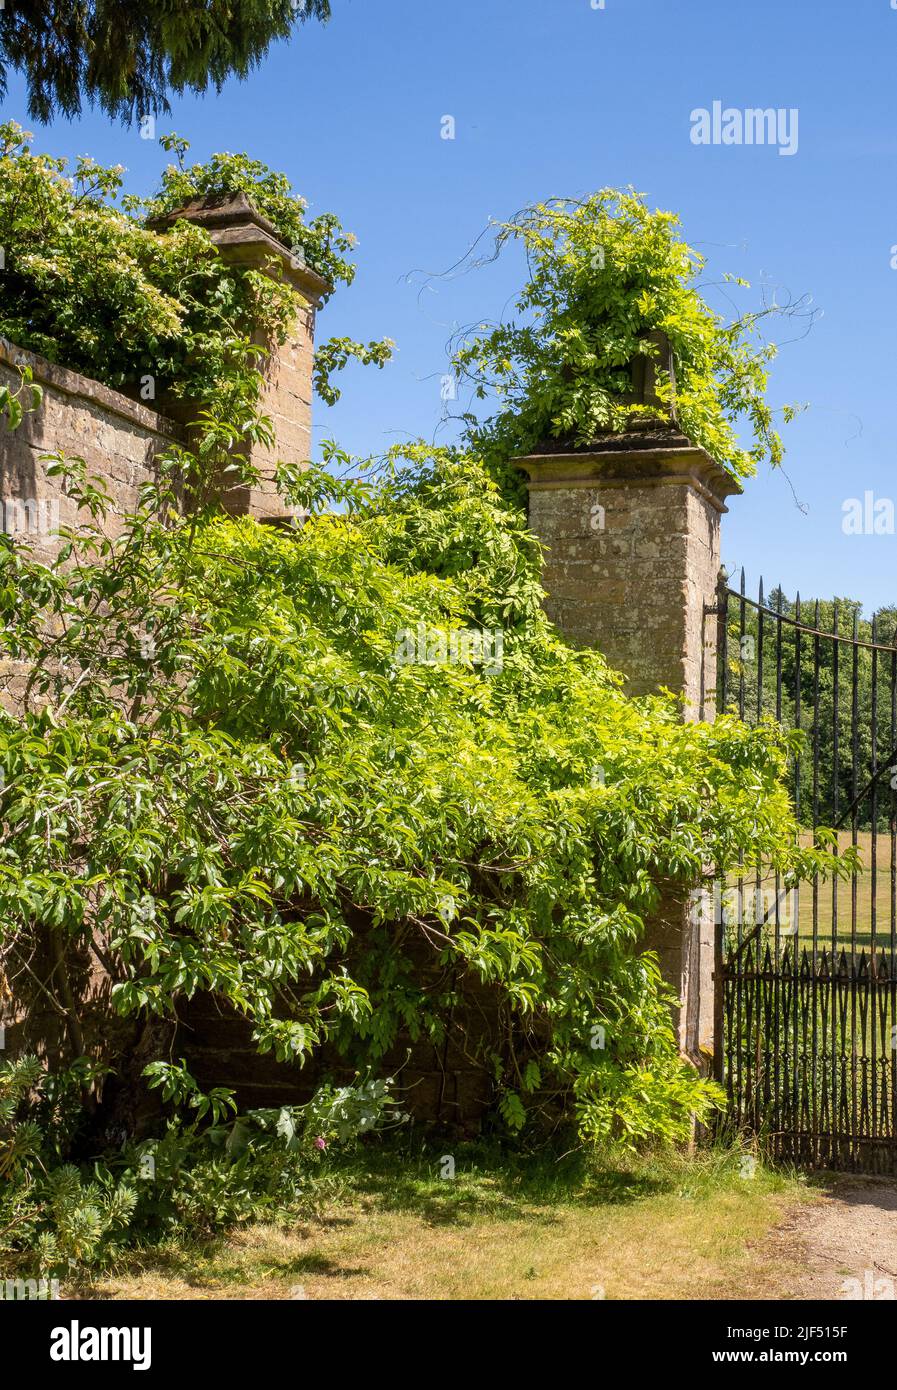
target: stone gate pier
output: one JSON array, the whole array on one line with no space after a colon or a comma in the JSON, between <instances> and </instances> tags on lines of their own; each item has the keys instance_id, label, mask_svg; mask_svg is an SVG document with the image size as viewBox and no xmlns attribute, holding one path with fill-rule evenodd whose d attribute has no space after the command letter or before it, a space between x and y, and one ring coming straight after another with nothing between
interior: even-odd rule
<instances>
[{"instance_id":1,"label":"stone gate pier","mask_svg":"<svg viewBox=\"0 0 897 1390\"><path fill-rule=\"evenodd\" d=\"M548 616L570 642L599 648L612 666L625 675L627 693L644 696L664 686L683 699L683 719L714 718L716 677L716 621L714 615L720 559L720 522L728 497L741 491L739 484L679 430L676 421L652 419L576 448L552 441L516 461L528 478L530 526L545 548L543 576ZM690 907L687 888L663 886L660 907L648 924L643 946L656 952L664 975L680 1000L674 1016L681 1052L706 1071L713 1050L713 912L703 920Z\"/></svg>"}]
</instances>

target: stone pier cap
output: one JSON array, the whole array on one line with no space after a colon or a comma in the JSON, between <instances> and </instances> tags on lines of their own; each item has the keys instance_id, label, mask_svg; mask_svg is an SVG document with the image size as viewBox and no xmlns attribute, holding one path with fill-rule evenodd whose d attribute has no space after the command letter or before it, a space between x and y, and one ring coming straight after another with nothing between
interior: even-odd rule
<instances>
[{"instance_id":1,"label":"stone pier cap","mask_svg":"<svg viewBox=\"0 0 897 1390\"><path fill-rule=\"evenodd\" d=\"M245 192L229 194L209 195L194 199L177 209L149 220L146 225L152 230L161 232L183 220L204 228L225 259L232 264L242 264L252 268L276 266L279 274L316 308L331 294L334 286L304 262L304 258L298 251L288 247L273 224L259 212Z\"/></svg>"},{"instance_id":2,"label":"stone pier cap","mask_svg":"<svg viewBox=\"0 0 897 1390\"><path fill-rule=\"evenodd\" d=\"M720 513L727 511L725 500L744 491L739 481L713 460L707 451L694 443L674 424L652 421L644 427L630 426L625 432L600 435L586 444L578 445L556 440L543 441L529 454L515 459L514 464L527 474L530 492L560 488L624 485L629 483L689 485Z\"/></svg>"}]
</instances>

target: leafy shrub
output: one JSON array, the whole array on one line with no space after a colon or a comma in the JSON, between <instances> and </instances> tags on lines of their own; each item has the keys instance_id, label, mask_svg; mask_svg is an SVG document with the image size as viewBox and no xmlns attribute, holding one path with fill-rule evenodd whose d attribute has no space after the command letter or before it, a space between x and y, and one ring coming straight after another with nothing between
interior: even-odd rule
<instances>
[{"instance_id":1,"label":"leafy shrub","mask_svg":"<svg viewBox=\"0 0 897 1390\"><path fill-rule=\"evenodd\" d=\"M335 479L351 462L331 449L331 473L313 468L282 485L312 513L302 531L284 534L216 512L155 523L169 508L154 488L111 553L102 535L102 500L72 462L60 463L69 495L98 513L69 533L58 561L39 566L8 538L0 550L0 610L9 654L33 667L24 718L0 717L0 765L4 773L0 843L0 950L30 940L101 941L115 981L113 1000L123 1015L169 1017L198 992L211 992L250 1020L259 1049L298 1062L330 1043L356 1068L377 1070L403 1034L441 1046L449 1034L475 1052L510 1128L572 1096L584 1134L624 1142L686 1134L693 1111L705 1115L717 1092L679 1059L657 962L638 952L638 937L664 878L691 884L706 864L769 863L787 879L831 864L819 849L802 849L782 778L795 736L722 718L713 725L684 724L672 698L627 699L599 652L569 649L542 613L537 543L475 458L407 445L391 456L392 474L379 486ZM500 630L504 656L493 672L472 660L402 660L402 633ZM451 1033L457 1005L472 982L491 989L498 1011L477 1043Z\"/></svg>"},{"instance_id":2,"label":"leafy shrub","mask_svg":"<svg viewBox=\"0 0 897 1390\"><path fill-rule=\"evenodd\" d=\"M47 1083L43 1066L34 1056L0 1062L0 1179L0 1252L10 1254L27 1247L33 1250L39 1272L54 1274L78 1264L90 1266L101 1262L114 1248L116 1233L127 1225L136 1205L136 1195L126 1184L117 1184L104 1174L85 1180L75 1166L68 1164L50 1167L56 1157L56 1138L37 1121L35 1102Z\"/></svg>"},{"instance_id":3,"label":"leafy shrub","mask_svg":"<svg viewBox=\"0 0 897 1390\"><path fill-rule=\"evenodd\" d=\"M652 210L631 190L605 189L579 200L557 199L527 208L511 221L498 224L497 251L518 242L526 252L528 277L515 305L521 318L464 336L456 347L455 368L472 383L477 399L497 397L503 409L484 424L471 421L473 448L507 458L551 437L587 444L600 431L623 429L632 418L663 415L675 398L676 414L685 433L737 477L752 474L762 459L780 462L783 450L773 411L765 399L769 367L777 348L759 337L761 321L780 310L775 307L746 313L728 324L708 306L697 286L705 260L682 239L676 214ZM649 336L653 329L665 332L674 353L676 389L661 370L657 387L663 406L632 405L631 363L658 354ZM749 451L740 446L736 428L746 423L754 440Z\"/></svg>"},{"instance_id":4,"label":"leafy shrub","mask_svg":"<svg viewBox=\"0 0 897 1390\"><path fill-rule=\"evenodd\" d=\"M361 1135L378 1133L403 1121L392 1095L392 1080L363 1079L357 1086L320 1089L306 1106L250 1111L200 1128L204 1115L234 1109L230 1096L204 1097L183 1066L157 1065L152 1074L161 1082L170 1082L170 1097L193 1096L194 1121L175 1115L160 1137L125 1144L80 1165L57 1162L61 1136L41 1111L41 1094L51 1085L77 1092L81 1078L75 1073L49 1079L37 1059L29 1057L0 1063L0 1236L0 1255L7 1261L55 1277L107 1267L125 1248L182 1234L200 1238L251 1220L288 1221L310 1212L335 1190L322 1167L330 1143L346 1145Z\"/></svg>"}]
</instances>

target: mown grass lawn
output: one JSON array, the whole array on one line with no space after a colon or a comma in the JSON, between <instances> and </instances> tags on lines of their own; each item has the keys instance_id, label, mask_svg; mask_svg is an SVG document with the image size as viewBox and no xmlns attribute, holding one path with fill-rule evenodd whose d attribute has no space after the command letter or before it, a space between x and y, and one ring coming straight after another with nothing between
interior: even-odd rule
<instances>
[{"instance_id":1,"label":"mown grass lawn","mask_svg":"<svg viewBox=\"0 0 897 1390\"><path fill-rule=\"evenodd\" d=\"M789 1298L796 1273L763 1248L763 1239L789 1209L814 1199L815 1189L797 1176L758 1169L748 1177L737 1154L718 1151L636 1161L629 1165L604 1167L577 1156L496 1159L481 1148L454 1146L456 1177L440 1178L440 1152L410 1154L407 1149L366 1149L333 1169L334 1191L319 1215L286 1229L259 1224L201 1246L148 1250L91 1287L69 1292L76 1297L158 1299L346 1299L539 1300Z\"/></svg>"},{"instance_id":2,"label":"mown grass lawn","mask_svg":"<svg viewBox=\"0 0 897 1390\"><path fill-rule=\"evenodd\" d=\"M849 881L819 881L816 903L816 916L819 950L832 948L834 939L837 950L851 951L854 914L856 922L856 949L869 951L872 945L873 864L875 868L874 898L876 910L876 929L874 943L878 952L890 951L892 903L891 870L891 839L888 833L877 833L874 848L870 831L859 831L856 840L864 870ZM800 947L812 948L814 912L812 883L802 883L798 893L798 937ZM774 942L776 881L771 874L760 881L764 891L763 910L770 910L770 925L764 930L764 941ZM749 875L742 880L745 910L753 922L755 879ZM792 899L783 898L781 946L789 945L793 923L784 916L792 910ZM838 838L839 853L843 854L852 844L851 831L839 831ZM739 873L733 870L728 879L730 889L737 889ZM897 933L897 898L895 894L894 910ZM809 834L802 838L807 845L812 841ZM737 898L732 898L732 910L737 907ZM897 849L895 845L895 866L897 862Z\"/></svg>"}]
</instances>

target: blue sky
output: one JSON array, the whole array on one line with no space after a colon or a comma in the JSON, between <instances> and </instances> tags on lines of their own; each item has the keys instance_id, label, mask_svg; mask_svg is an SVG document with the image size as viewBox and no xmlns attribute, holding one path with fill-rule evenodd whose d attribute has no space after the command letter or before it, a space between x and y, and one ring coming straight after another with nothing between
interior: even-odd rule
<instances>
[{"instance_id":1,"label":"blue sky","mask_svg":"<svg viewBox=\"0 0 897 1390\"><path fill-rule=\"evenodd\" d=\"M708 280L728 270L753 282L738 307L757 305L762 284L780 300L811 296L816 321L781 324L777 335L797 338L783 347L771 380L773 403L807 402L809 409L787 429L785 471L764 470L731 505L723 530L724 560L746 568L751 591L760 577L806 595L860 597L868 608L897 601L897 536L842 534L842 503L849 497L893 497L897 434L897 272L889 264L897 236L897 12L888 0L784 4L781 0L605 0L604 10L580 0L333 0L334 20L299 30L291 43L278 45L247 82L230 82L220 95L174 100L172 116L158 125L189 137L197 159L217 150L246 150L287 173L315 211L334 210L360 238L356 285L334 297L319 321L319 333L396 339L398 356L383 372L351 368L343 375L344 399L333 409L317 404L315 432L359 453L374 452L407 435L447 440L439 383L452 324L500 316L520 281L516 261L427 284L416 271L443 272L456 263L492 218L504 218L531 201L633 183L655 205L679 211L687 238L709 257ZM40 148L126 164L134 191L150 191L165 160L160 149L93 112L37 133ZM769 146L695 146L690 139L690 113L719 99L727 107L798 108L799 148L792 158ZM2 115L26 121L22 86L14 76ZM457 122L454 141L439 138L445 114Z\"/></svg>"}]
</instances>

